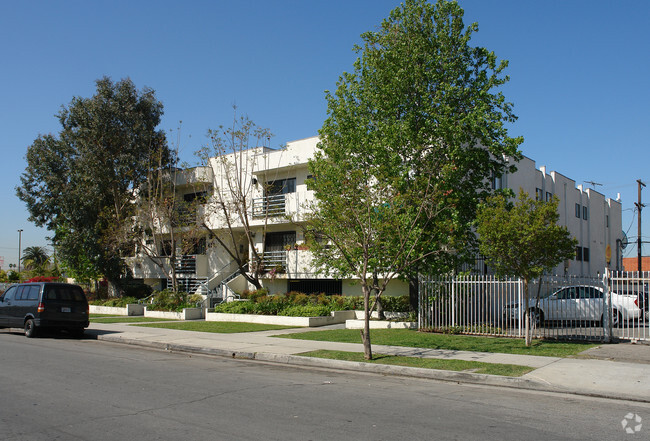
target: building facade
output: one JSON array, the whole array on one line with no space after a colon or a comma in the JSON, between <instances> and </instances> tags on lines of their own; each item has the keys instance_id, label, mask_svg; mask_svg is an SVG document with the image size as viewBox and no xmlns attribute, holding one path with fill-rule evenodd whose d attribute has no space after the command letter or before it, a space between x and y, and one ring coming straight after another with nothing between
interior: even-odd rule
<instances>
[{"instance_id":1,"label":"building facade","mask_svg":"<svg viewBox=\"0 0 650 441\"><path fill-rule=\"evenodd\" d=\"M272 293L282 293L290 291L351 295L361 295L361 287L352 280L335 280L318 275L312 264L301 226L309 203L314 200L313 192L307 189L309 174L308 161L316 152L318 137L289 142L284 149L276 150L262 147L212 158L206 166L185 170L176 178L176 191L182 200L194 200L198 195L206 200L196 208L196 218L192 220L204 234L193 254L184 254L163 268L158 258L155 264L150 254L139 253L128 260L134 276L159 289L167 285L170 265L176 265L179 284L188 291L242 292L253 287L242 275L240 266L233 257L254 262L253 256L262 256L260 283ZM548 199L553 195L559 198L560 224L566 226L579 243L574 260L562 263L556 270L558 274L593 276L602 274L608 263L606 253L608 246L612 253L610 267L616 269L621 266L620 243L622 237L620 201L605 198L602 194L578 185L572 180L556 172L547 173L545 167L536 168L532 160L524 157L517 165L517 171L494 180L494 188L511 188L517 193L520 187L537 198ZM386 295L403 295L409 292L408 284L395 279L388 286ZM249 265L243 269L248 272L257 270ZM163 243L154 245L153 249L163 249ZM143 237L144 243L152 239Z\"/></svg>"}]
</instances>

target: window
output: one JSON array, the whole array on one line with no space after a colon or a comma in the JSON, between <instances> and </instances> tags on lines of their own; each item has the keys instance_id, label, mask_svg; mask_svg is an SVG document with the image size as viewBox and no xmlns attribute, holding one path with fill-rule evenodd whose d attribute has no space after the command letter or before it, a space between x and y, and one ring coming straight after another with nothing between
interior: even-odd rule
<instances>
[{"instance_id":1,"label":"window","mask_svg":"<svg viewBox=\"0 0 650 441\"><path fill-rule=\"evenodd\" d=\"M25 293L25 300L27 296L26 295L28 290L28 286L21 286L17 288L17 291L15 295L15 300L19 300L23 299L23 293Z\"/></svg>"},{"instance_id":2,"label":"window","mask_svg":"<svg viewBox=\"0 0 650 441\"><path fill-rule=\"evenodd\" d=\"M2 296L3 301L13 300L17 290L17 287L12 287L8 289Z\"/></svg>"},{"instance_id":3,"label":"window","mask_svg":"<svg viewBox=\"0 0 650 441\"><path fill-rule=\"evenodd\" d=\"M543 201L543 199L544 193L542 189L538 188L536 188L536 200L539 201Z\"/></svg>"},{"instance_id":4,"label":"window","mask_svg":"<svg viewBox=\"0 0 650 441\"><path fill-rule=\"evenodd\" d=\"M192 248L190 254L195 255L202 255L206 254L206 238L204 237L197 240L192 244Z\"/></svg>"},{"instance_id":5,"label":"window","mask_svg":"<svg viewBox=\"0 0 650 441\"><path fill-rule=\"evenodd\" d=\"M32 300L38 300L39 294L39 286L30 286L27 294L23 294L23 299Z\"/></svg>"},{"instance_id":6,"label":"window","mask_svg":"<svg viewBox=\"0 0 650 441\"><path fill-rule=\"evenodd\" d=\"M582 209L583 209L582 211L583 219L586 220L588 219L588 208L587 206L583 206Z\"/></svg>"},{"instance_id":7,"label":"window","mask_svg":"<svg viewBox=\"0 0 650 441\"><path fill-rule=\"evenodd\" d=\"M608 229L610 225L609 224L609 215L606 215L606 226Z\"/></svg>"},{"instance_id":8,"label":"window","mask_svg":"<svg viewBox=\"0 0 650 441\"><path fill-rule=\"evenodd\" d=\"M553 196L553 194L549 192L546 192L546 199L545 199L547 202L552 200Z\"/></svg>"},{"instance_id":9,"label":"window","mask_svg":"<svg viewBox=\"0 0 650 441\"><path fill-rule=\"evenodd\" d=\"M499 175L493 174L493 176L491 182L491 188L494 190L498 190L503 189L503 180L501 175Z\"/></svg>"},{"instance_id":10,"label":"window","mask_svg":"<svg viewBox=\"0 0 650 441\"><path fill-rule=\"evenodd\" d=\"M296 191L296 178L286 178L288 179L283 179L267 182L266 196L272 196L284 194L295 193Z\"/></svg>"},{"instance_id":11,"label":"window","mask_svg":"<svg viewBox=\"0 0 650 441\"><path fill-rule=\"evenodd\" d=\"M296 242L296 231L285 231L283 232L275 232L267 233L265 239L264 252L279 251L285 251L287 246L292 247Z\"/></svg>"},{"instance_id":12,"label":"window","mask_svg":"<svg viewBox=\"0 0 650 441\"><path fill-rule=\"evenodd\" d=\"M189 203L193 202L197 200L201 203L205 203L207 199L208 194L207 191L200 191L202 192L189 193L184 195L183 197L184 201Z\"/></svg>"},{"instance_id":13,"label":"window","mask_svg":"<svg viewBox=\"0 0 650 441\"><path fill-rule=\"evenodd\" d=\"M582 250L582 255L584 263L585 262L589 262L589 248L584 247Z\"/></svg>"},{"instance_id":14,"label":"window","mask_svg":"<svg viewBox=\"0 0 650 441\"><path fill-rule=\"evenodd\" d=\"M295 291L307 294L317 294L324 293L328 295L334 294L338 295L342 294L342 280L320 279L301 279L297 280L288 280L288 287L289 291Z\"/></svg>"},{"instance_id":15,"label":"window","mask_svg":"<svg viewBox=\"0 0 650 441\"><path fill-rule=\"evenodd\" d=\"M578 218L582 217L581 216L581 208L580 204L576 203L575 206L575 216Z\"/></svg>"},{"instance_id":16,"label":"window","mask_svg":"<svg viewBox=\"0 0 650 441\"><path fill-rule=\"evenodd\" d=\"M577 246L576 249L576 256L575 260L580 261L582 261L582 248L579 246Z\"/></svg>"}]
</instances>

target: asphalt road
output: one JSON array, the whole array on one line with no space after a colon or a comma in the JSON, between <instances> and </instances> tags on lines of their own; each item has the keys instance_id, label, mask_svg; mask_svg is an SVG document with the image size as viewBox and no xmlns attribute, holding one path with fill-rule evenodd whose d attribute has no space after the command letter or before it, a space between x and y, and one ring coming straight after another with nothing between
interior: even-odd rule
<instances>
[{"instance_id":1,"label":"asphalt road","mask_svg":"<svg viewBox=\"0 0 650 441\"><path fill-rule=\"evenodd\" d=\"M0 329L0 440L371 440L465 440L650 439L650 405L636 403L506 389L443 383L433 381L271 365L253 361L226 359L149 350L88 339L78 340L56 335L30 340L19 334ZM639 414L644 423L638 433L627 435L620 423L627 413Z\"/></svg>"}]
</instances>

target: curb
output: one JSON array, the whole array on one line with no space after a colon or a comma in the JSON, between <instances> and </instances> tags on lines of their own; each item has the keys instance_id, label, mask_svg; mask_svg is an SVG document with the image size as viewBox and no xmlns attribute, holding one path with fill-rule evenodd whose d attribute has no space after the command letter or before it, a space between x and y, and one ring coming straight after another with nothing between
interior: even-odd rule
<instances>
[{"instance_id":1,"label":"curb","mask_svg":"<svg viewBox=\"0 0 650 441\"><path fill-rule=\"evenodd\" d=\"M432 369L364 363L360 362L326 359L293 355L260 352L232 351L215 348L207 348L188 345L164 343L125 338L108 335L97 335L97 340L168 351L173 351L248 360L287 365L298 367L310 367L351 371L358 372L426 379L463 384L483 385L533 391L580 395L590 397L650 403L650 397L646 398L632 397L614 394L600 393L588 390L559 388L548 384L526 378L502 376Z\"/></svg>"}]
</instances>

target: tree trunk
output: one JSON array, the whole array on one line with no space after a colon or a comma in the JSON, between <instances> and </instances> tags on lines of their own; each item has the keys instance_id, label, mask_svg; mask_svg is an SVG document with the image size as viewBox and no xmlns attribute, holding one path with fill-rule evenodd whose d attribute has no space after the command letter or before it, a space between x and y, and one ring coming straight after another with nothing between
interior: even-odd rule
<instances>
[{"instance_id":1,"label":"tree trunk","mask_svg":"<svg viewBox=\"0 0 650 441\"><path fill-rule=\"evenodd\" d=\"M368 360L372 360L372 353L370 337L370 329L369 325L370 317L370 293L371 291L367 285L363 284L362 288L364 296L364 328L361 332L361 336L364 349L364 359Z\"/></svg>"},{"instance_id":2,"label":"tree trunk","mask_svg":"<svg viewBox=\"0 0 650 441\"><path fill-rule=\"evenodd\" d=\"M119 285L113 280L109 279L107 280L108 286L107 285L108 297L110 298L118 297L120 296L120 292Z\"/></svg>"},{"instance_id":3,"label":"tree trunk","mask_svg":"<svg viewBox=\"0 0 650 441\"><path fill-rule=\"evenodd\" d=\"M530 302L530 298L528 290L528 280L524 278L524 290L525 324L525 344L528 348L531 344L532 336L531 330L530 323L531 308L529 306Z\"/></svg>"},{"instance_id":4,"label":"tree trunk","mask_svg":"<svg viewBox=\"0 0 650 441\"><path fill-rule=\"evenodd\" d=\"M419 298L419 281L417 277L409 277L409 298L410 308L412 312L418 312Z\"/></svg>"},{"instance_id":5,"label":"tree trunk","mask_svg":"<svg viewBox=\"0 0 650 441\"><path fill-rule=\"evenodd\" d=\"M381 320L385 320L386 318L383 306L381 302L381 299L378 295L376 298L376 310L378 315L378 319Z\"/></svg>"}]
</instances>

